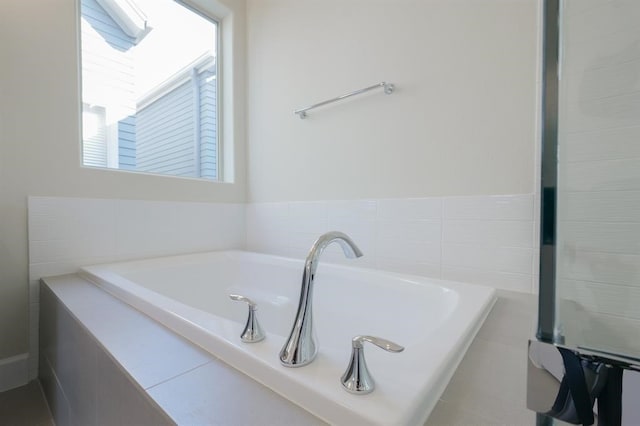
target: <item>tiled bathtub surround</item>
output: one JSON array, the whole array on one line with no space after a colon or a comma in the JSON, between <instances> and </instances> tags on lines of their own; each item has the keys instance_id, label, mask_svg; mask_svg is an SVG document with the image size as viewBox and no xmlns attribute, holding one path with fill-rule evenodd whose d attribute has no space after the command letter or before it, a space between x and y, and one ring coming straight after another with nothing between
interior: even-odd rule
<instances>
[{"instance_id":1,"label":"tiled bathtub surround","mask_svg":"<svg viewBox=\"0 0 640 426\"><path fill-rule=\"evenodd\" d=\"M345 259L338 246L330 246L323 258L329 261L487 285L498 288L531 293L537 288L537 240L538 212L533 193L520 195L441 197L406 199L373 199L369 200L261 203L248 204L246 211L247 250L301 258L305 257L314 240L322 233L331 230L340 230L351 236L366 255L358 260Z\"/></svg>"},{"instance_id":2,"label":"tiled bathtub surround","mask_svg":"<svg viewBox=\"0 0 640 426\"><path fill-rule=\"evenodd\" d=\"M29 376L35 377L37 370L37 332L39 300L38 281L41 277L77 272L79 266L123 260L193 252L240 248L244 246L245 204L165 202L133 200L44 197L30 197L28 201L29 221L30 333Z\"/></svg>"},{"instance_id":3,"label":"tiled bathtub surround","mask_svg":"<svg viewBox=\"0 0 640 426\"><path fill-rule=\"evenodd\" d=\"M346 260L335 244L328 248L323 261L356 263L362 266L487 285L503 289L528 292L536 288L537 275L537 205L532 194L497 196L437 197L432 198L233 204L162 202L155 201L37 197L29 197L30 348L29 375L35 377L37 370L38 279L42 277L76 272L79 266L123 260L193 252L238 248L304 259L315 238L329 230L340 230L350 235L366 254L362 259Z\"/></svg>"}]
</instances>

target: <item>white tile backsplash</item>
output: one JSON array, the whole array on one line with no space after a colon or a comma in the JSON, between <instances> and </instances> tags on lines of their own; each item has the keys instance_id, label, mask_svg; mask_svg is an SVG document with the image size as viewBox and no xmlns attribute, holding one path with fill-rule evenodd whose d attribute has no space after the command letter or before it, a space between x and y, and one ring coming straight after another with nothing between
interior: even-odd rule
<instances>
[{"instance_id":1,"label":"white tile backsplash","mask_svg":"<svg viewBox=\"0 0 640 426\"><path fill-rule=\"evenodd\" d=\"M118 245L118 253L127 256L133 257L137 254L145 256L165 254L172 247L178 246L181 225L176 205L171 203L162 202L120 200L115 203L117 208L115 217L117 218L115 229Z\"/></svg>"},{"instance_id":2,"label":"white tile backsplash","mask_svg":"<svg viewBox=\"0 0 640 426\"><path fill-rule=\"evenodd\" d=\"M439 242L407 240L401 239L379 239L376 241L377 255L380 257L412 263L433 263L437 264L441 263L441 245Z\"/></svg>"},{"instance_id":3,"label":"white tile backsplash","mask_svg":"<svg viewBox=\"0 0 640 426\"><path fill-rule=\"evenodd\" d=\"M423 241L440 242L442 234L442 221L438 219L431 219L419 221L397 221L381 220L377 222L377 237L382 240L387 239L392 239L408 241Z\"/></svg>"},{"instance_id":4,"label":"white tile backsplash","mask_svg":"<svg viewBox=\"0 0 640 426\"><path fill-rule=\"evenodd\" d=\"M360 219L353 217L338 217L334 218L329 218L327 230L339 230L348 234L357 234L363 236L371 236L375 235L376 229L376 223L374 219Z\"/></svg>"},{"instance_id":5,"label":"white tile backsplash","mask_svg":"<svg viewBox=\"0 0 640 426\"><path fill-rule=\"evenodd\" d=\"M438 219L442 217L442 198L416 198L412 199L384 199L378 200L378 211L377 220L403 221L410 221L430 219Z\"/></svg>"},{"instance_id":6,"label":"white tile backsplash","mask_svg":"<svg viewBox=\"0 0 640 426\"><path fill-rule=\"evenodd\" d=\"M456 197L448 197L444 198L443 209L443 217L447 220L468 220L472 219L493 220L512 220L529 221L533 220L533 197L530 193L526 195L508 196L478 196Z\"/></svg>"},{"instance_id":7,"label":"white tile backsplash","mask_svg":"<svg viewBox=\"0 0 640 426\"><path fill-rule=\"evenodd\" d=\"M381 257L377 258L376 268L389 271L407 274L425 276L439 279L441 276L441 267L440 263L421 263L411 262L400 259L392 259Z\"/></svg>"},{"instance_id":8,"label":"white tile backsplash","mask_svg":"<svg viewBox=\"0 0 640 426\"><path fill-rule=\"evenodd\" d=\"M314 242L324 231L318 232L294 232L292 233L288 242L288 247L296 257L304 257Z\"/></svg>"},{"instance_id":9,"label":"white tile backsplash","mask_svg":"<svg viewBox=\"0 0 640 426\"><path fill-rule=\"evenodd\" d=\"M198 203L131 200L65 198L54 197L30 197L28 202L30 306L31 313L29 375L33 379L37 373L37 349L38 323L34 320L39 300L38 281L42 277L76 272L80 266L146 257L226 249L240 249L245 246L246 216L245 204Z\"/></svg>"},{"instance_id":10,"label":"white tile backsplash","mask_svg":"<svg viewBox=\"0 0 640 426\"><path fill-rule=\"evenodd\" d=\"M538 241L534 237L538 214L534 194L517 195L413 198L409 199L378 199L343 201L256 203L247 205L247 250L304 258L315 240L323 231L336 230L347 233L362 249L364 257L356 261L346 259L337 247L329 246L323 258L329 262L349 264L437 278L448 276L452 279L474 282L512 290L529 292L533 289L534 258L537 254Z\"/></svg>"},{"instance_id":11,"label":"white tile backsplash","mask_svg":"<svg viewBox=\"0 0 640 426\"><path fill-rule=\"evenodd\" d=\"M30 305L33 310L39 303L38 282L40 277L76 272L80 266L139 258L203 251L244 248L249 250L304 259L317 236L332 229L349 234L366 255L358 260L346 259L338 246L327 247L324 261L431 277L464 281L529 293L535 280L533 259L537 254L533 231L537 226L537 215L533 194L517 195L391 199L234 204L34 197L29 197ZM30 352L37 355L37 323L33 320L31 326ZM37 366L32 362L29 366L33 377Z\"/></svg>"},{"instance_id":12,"label":"white tile backsplash","mask_svg":"<svg viewBox=\"0 0 640 426\"><path fill-rule=\"evenodd\" d=\"M378 202L374 200L346 200L344 201L333 201L327 202L327 210L329 222L333 220L345 219L360 220L376 220L378 209Z\"/></svg>"},{"instance_id":13,"label":"white tile backsplash","mask_svg":"<svg viewBox=\"0 0 640 426\"><path fill-rule=\"evenodd\" d=\"M29 249L30 263L41 263L66 261L79 257L115 256L116 252L116 235L113 231L115 227L115 205L111 200L79 199L68 198L63 202L55 198L50 198L30 206L29 221Z\"/></svg>"},{"instance_id":14,"label":"white tile backsplash","mask_svg":"<svg viewBox=\"0 0 640 426\"><path fill-rule=\"evenodd\" d=\"M92 263L101 263L126 259L243 247L245 242L245 208L243 204L191 203L150 201L37 197L29 197L29 235L30 279L35 281L44 276L73 272L80 266Z\"/></svg>"},{"instance_id":15,"label":"white tile backsplash","mask_svg":"<svg viewBox=\"0 0 640 426\"><path fill-rule=\"evenodd\" d=\"M327 202L318 201L312 202L295 202L289 203L289 229L293 232L320 234L327 231L328 222Z\"/></svg>"},{"instance_id":16,"label":"white tile backsplash","mask_svg":"<svg viewBox=\"0 0 640 426\"><path fill-rule=\"evenodd\" d=\"M442 245L442 264L446 266L472 268L488 271L510 272L531 275L532 261L535 252L532 248L500 247L473 246L460 244L445 244Z\"/></svg>"},{"instance_id":17,"label":"white tile backsplash","mask_svg":"<svg viewBox=\"0 0 640 426\"><path fill-rule=\"evenodd\" d=\"M490 270L481 270L473 268L467 268L442 266L441 271L441 278L445 280L458 281L483 285L500 289L523 292L531 292L531 274L520 274Z\"/></svg>"},{"instance_id":18,"label":"white tile backsplash","mask_svg":"<svg viewBox=\"0 0 640 426\"><path fill-rule=\"evenodd\" d=\"M514 247L529 248L533 247L533 231L531 225L531 221L504 221L482 220L445 220L443 226L443 242L448 243L455 243L479 245L493 247Z\"/></svg>"}]
</instances>

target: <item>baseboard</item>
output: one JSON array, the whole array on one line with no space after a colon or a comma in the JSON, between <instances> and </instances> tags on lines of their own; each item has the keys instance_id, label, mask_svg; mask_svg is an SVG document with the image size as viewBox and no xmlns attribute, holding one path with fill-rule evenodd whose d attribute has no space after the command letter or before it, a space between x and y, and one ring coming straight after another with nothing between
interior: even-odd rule
<instances>
[{"instance_id":1,"label":"baseboard","mask_svg":"<svg viewBox=\"0 0 640 426\"><path fill-rule=\"evenodd\" d=\"M0 360L0 392L4 391L25 385L28 381L29 369L28 361L30 356L26 353L6 358Z\"/></svg>"}]
</instances>

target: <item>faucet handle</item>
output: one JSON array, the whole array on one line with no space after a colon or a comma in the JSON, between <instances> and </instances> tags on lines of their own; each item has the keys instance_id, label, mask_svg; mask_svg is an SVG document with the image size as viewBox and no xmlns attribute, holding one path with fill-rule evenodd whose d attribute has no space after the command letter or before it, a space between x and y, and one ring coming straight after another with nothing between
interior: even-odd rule
<instances>
[{"instance_id":1,"label":"faucet handle","mask_svg":"<svg viewBox=\"0 0 640 426\"><path fill-rule=\"evenodd\" d=\"M349 364L341 379L341 383L348 392L356 394L367 394L372 392L375 387L375 382L368 370L364 356L364 351L363 342L369 342L389 352L402 352L404 347L388 340L372 336L355 336L352 340L352 351Z\"/></svg>"},{"instance_id":2,"label":"faucet handle","mask_svg":"<svg viewBox=\"0 0 640 426\"><path fill-rule=\"evenodd\" d=\"M249 305L249 309L254 310L258 309L257 308L257 303L256 303L247 297L242 295L234 294L229 294L230 299L231 299L235 301L241 301L245 302Z\"/></svg>"},{"instance_id":3,"label":"faucet handle","mask_svg":"<svg viewBox=\"0 0 640 426\"><path fill-rule=\"evenodd\" d=\"M230 294L229 296L231 300L237 301L246 302L249 308L247 320L245 327L240 337L243 342L248 343L253 343L261 341L265 338L265 334L258 321L256 316L257 304L246 296L235 294Z\"/></svg>"},{"instance_id":4,"label":"faucet handle","mask_svg":"<svg viewBox=\"0 0 640 426\"><path fill-rule=\"evenodd\" d=\"M405 348L395 343L388 340L377 337L364 335L366 336L357 336L352 339L352 348L362 348L365 341L373 344L387 351L392 352L402 352Z\"/></svg>"}]
</instances>

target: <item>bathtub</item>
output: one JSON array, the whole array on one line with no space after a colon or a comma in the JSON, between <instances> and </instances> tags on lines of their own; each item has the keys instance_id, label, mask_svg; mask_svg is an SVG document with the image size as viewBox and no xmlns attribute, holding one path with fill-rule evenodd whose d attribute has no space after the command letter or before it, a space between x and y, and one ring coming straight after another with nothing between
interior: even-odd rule
<instances>
[{"instance_id":1,"label":"bathtub","mask_svg":"<svg viewBox=\"0 0 640 426\"><path fill-rule=\"evenodd\" d=\"M319 352L314 362L302 368L286 368L279 363L278 354L292 326L298 304L304 261L240 251L223 251L83 267L80 275L198 345L229 364L329 423L348 425L421 425L428 417L495 301L495 290L487 287L360 268L320 263L315 280L313 313ZM357 335L374 335L393 341L405 347L402 353L389 353L370 345L365 345L366 361L377 385L375 391L367 395L352 395L343 389L339 379L347 366L351 350L351 339ZM231 293L247 296L258 304L258 317L267 337L259 343L243 343L240 338L247 316L247 305L228 299Z\"/></svg>"}]
</instances>

